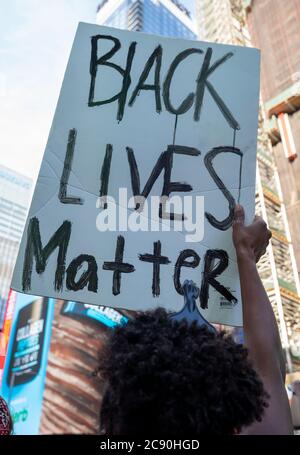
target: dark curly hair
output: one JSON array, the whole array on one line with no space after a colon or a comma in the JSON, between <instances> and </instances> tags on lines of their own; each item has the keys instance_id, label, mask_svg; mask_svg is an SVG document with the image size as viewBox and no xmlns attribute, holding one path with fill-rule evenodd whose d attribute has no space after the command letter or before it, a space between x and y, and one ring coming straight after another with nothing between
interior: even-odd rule
<instances>
[{"instance_id":1,"label":"dark curly hair","mask_svg":"<svg viewBox=\"0 0 300 455\"><path fill-rule=\"evenodd\" d=\"M99 369L107 382L100 415L101 427L107 434L179 436L189 434L232 434L255 421L260 421L267 403L267 396L262 382L248 360L247 349L240 344L236 344L231 337L223 332L213 333L196 323L189 324L186 320L178 321L170 319L168 313L161 308L154 311L141 314L113 332L108 342L107 350Z\"/></svg>"}]
</instances>

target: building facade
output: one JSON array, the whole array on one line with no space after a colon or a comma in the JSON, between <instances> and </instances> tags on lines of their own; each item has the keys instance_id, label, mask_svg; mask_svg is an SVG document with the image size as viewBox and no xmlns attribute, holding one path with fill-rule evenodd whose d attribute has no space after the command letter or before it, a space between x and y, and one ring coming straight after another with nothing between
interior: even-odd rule
<instances>
[{"instance_id":1,"label":"building facade","mask_svg":"<svg viewBox=\"0 0 300 455\"><path fill-rule=\"evenodd\" d=\"M274 147L271 142L266 124L266 116L264 107L261 103L260 112L257 151L257 177L256 200L256 212L266 220L273 234L271 243L267 253L259 263L259 271L273 307L278 321L283 345L286 350L289 370L292 371L292 363L300 354L300 287L295 252L296 243L291 241L291 234L290 229L294 226L288 221L286 200L283 195L284 186L282 182L282 175L281 170L274 158ZM251 2L244 2L240 0L196 0L196 9L198 28L200 39L236 45L252 46L247 23L245 4ZM265 16L272 14L273 2ZM293 180L289 181L291 191L293 191ZM271 3L266 0L261 0L262 3ZM285 4L290 2L279 2Z\"/></svg>"},{"instance_id":2,"label":"building facade","mask_svg":"<svg viewBox=\"0 0 300 455\"><path fill-rule=\"evenodd\" d=\"M190 39L197 39L196 27L189 11L177 0L105 0L98 6L97 19L97 23L113 27L172 37L180 37Z\"/></svg>"},{"instance_id":3,"label":"building facade","mask_svg":"<svg viewBox=\"0 0 300 455\"><path fill-rule=\"evenodd\" d=\"M9 169L0 165L0 331L2 327L7 299L10 287L11 278L23 230L25 223L31 195L32 181L28 178Z\"/></svg>"},{"instance_id":4,"label":"building facade","mask_svg":"<svg viewBox=\"0 0 300 455\"><path fill-rule=\"evenodd\" d=\"M253 0L244 2L246 10L247 21L253 44L261 49L261 85L263 102L266 114L268 131L272 144L274 155L281 181L283 197L286 208L297 263L298 273L300 273L300 232L299 228L300 210L300 164L298 154L300 147L300 15L300 0Z\"/></svg>"}]
</instances>

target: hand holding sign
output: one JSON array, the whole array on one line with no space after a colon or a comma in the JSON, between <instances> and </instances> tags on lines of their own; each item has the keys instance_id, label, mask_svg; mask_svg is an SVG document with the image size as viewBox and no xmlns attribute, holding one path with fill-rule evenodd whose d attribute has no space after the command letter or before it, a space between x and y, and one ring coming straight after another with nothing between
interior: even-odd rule
<instances>
[{"instance_id":1,"label":"hand holding sign","mask_svg":"<svg viewBox=\"0 0 300 455\"><path fill-rule=\"evenodd\" d=\"M236 250L238 258L246 255L258 262L261 256L265 254L269 241L272 236L271 232L267 227L267 225L261 217L255 216L253 223L249 226L245 226L245 215L243 207L238 204L235 209L233 224L233 240Z\"/></svg>"}]
</instances>

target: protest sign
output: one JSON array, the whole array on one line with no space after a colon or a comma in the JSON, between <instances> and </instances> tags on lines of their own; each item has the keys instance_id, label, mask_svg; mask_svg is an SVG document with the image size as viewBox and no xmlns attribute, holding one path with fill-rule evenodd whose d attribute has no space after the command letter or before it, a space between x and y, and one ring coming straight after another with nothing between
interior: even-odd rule
<instances>
[{"instance_id":1,"label":"protest sign","mask_svg":"<svg viewBox=\"0 0 300 455\"><path fill-rule=\"evenodd\" d=\"M145 310L160 306L177 313L183 306L183 284L186 279L193 280L199 288L198 306L207 321L238 325L242 322L240 287L231 231L234 203L238 200L244 205L248 222L254 214L256 145L259 89L259 53L257 49L161 37L80 23L75 38L38 178L13 277L13 288L21 292L117 308Z\"/></svg>"}]
</instances>

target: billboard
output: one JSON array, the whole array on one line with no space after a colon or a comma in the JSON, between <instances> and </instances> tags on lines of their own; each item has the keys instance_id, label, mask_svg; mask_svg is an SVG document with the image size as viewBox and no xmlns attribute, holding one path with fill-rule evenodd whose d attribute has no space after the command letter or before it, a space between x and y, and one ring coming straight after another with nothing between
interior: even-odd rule
<instances>
[{"instance_id":1,"label":"billboard","mask_svg":"<svg viewBox=\"0 0 300 455\"><path fill-rule=\"evenodd\" d=\"M129 320L126 316L119 312L109 307L98 306L78 303L70 301L66 301L63 305L61 309L61 314L67 316L72 317L76 319L84 321L85 320L93 321L97 324L102 324L110 328L114 328L119 325L124 325Z\"/></svg>"},{"instance_id":2,"label":"billboard","mask_svg":"<svg viewBox=\"0 0 300 455\"><path fill-rule=\"evenodd\" d=\"M5 310L3 327L0 333L0 387L1 387L3 372L5 361L9 340L11 329L14 311L17 297L17 293L11 289L10 289L8 297L6 304L6 308Z\"/></svg>"},{"instance_id":3,"label":"billboard","mask_svg":"<svg viewBox=\"0 0 300 455\"><path fill-rule=\"evenodd\" d=\"M0 394L8 403L14 423L14 433L18 435L25 434L38 434L42 432L50 432L49 425L53 415L52 404L54 399L55 411L59 410L61 402L62 409L67 410L71 400L75 396L79 381L83 384L84 388L81 393L82 397L77 399L83 404L79 414L83 416L87 408L92 409L99 401L98 396L101 390L96 383L93 373L97 363L99 350L101 350L106 332L120 325L126 324L128 317L112 308L91 306L69 301L61 301L11 292L7 307L6 334L8 340ZM66 420L63 432L72 431L72 423L68 421L68 412L63 412L52 425L53 433L59 432L59 425ZM93 386L90 405L86 393ZM70 399L67 393L61 397L60 393L65 390L70 390ZM78 332L78 337L72 338L75 328ZM85 364L85 374L81 373ZM82 427L82 431L86 432L86 427ZM75 366L78 365L78 373Z\"/></svg>"},{"instance_id":4,"label":"billboard","mask_svg":"<svg viewBox=\"0 0 300 455\"><path fill-rule=\"evenodd\" d=\"M96 372L105 349L107 339L116 326L123 324L134 315L126 313L126 315L116 310L105 307L91 306L71 301L57 300L55 306L50 350L48 362L40 430L41 434L96 434L99 429L99 413L104 387L104 382Z\"/></svg>"},{"instance_id":5,"label":"billboard","mask_svg":"<svg viewBox=\"0 0 300 455\"><path fill-rule=\"evenodd\" d=\"M54 300L21 294L17 294L14 314L2 380L1 389L1 394L8 404L13 418L15 434L38 434L41 414L46 371L51 334L51 330L54 308Z\"/></svg>"}]
</instances>

